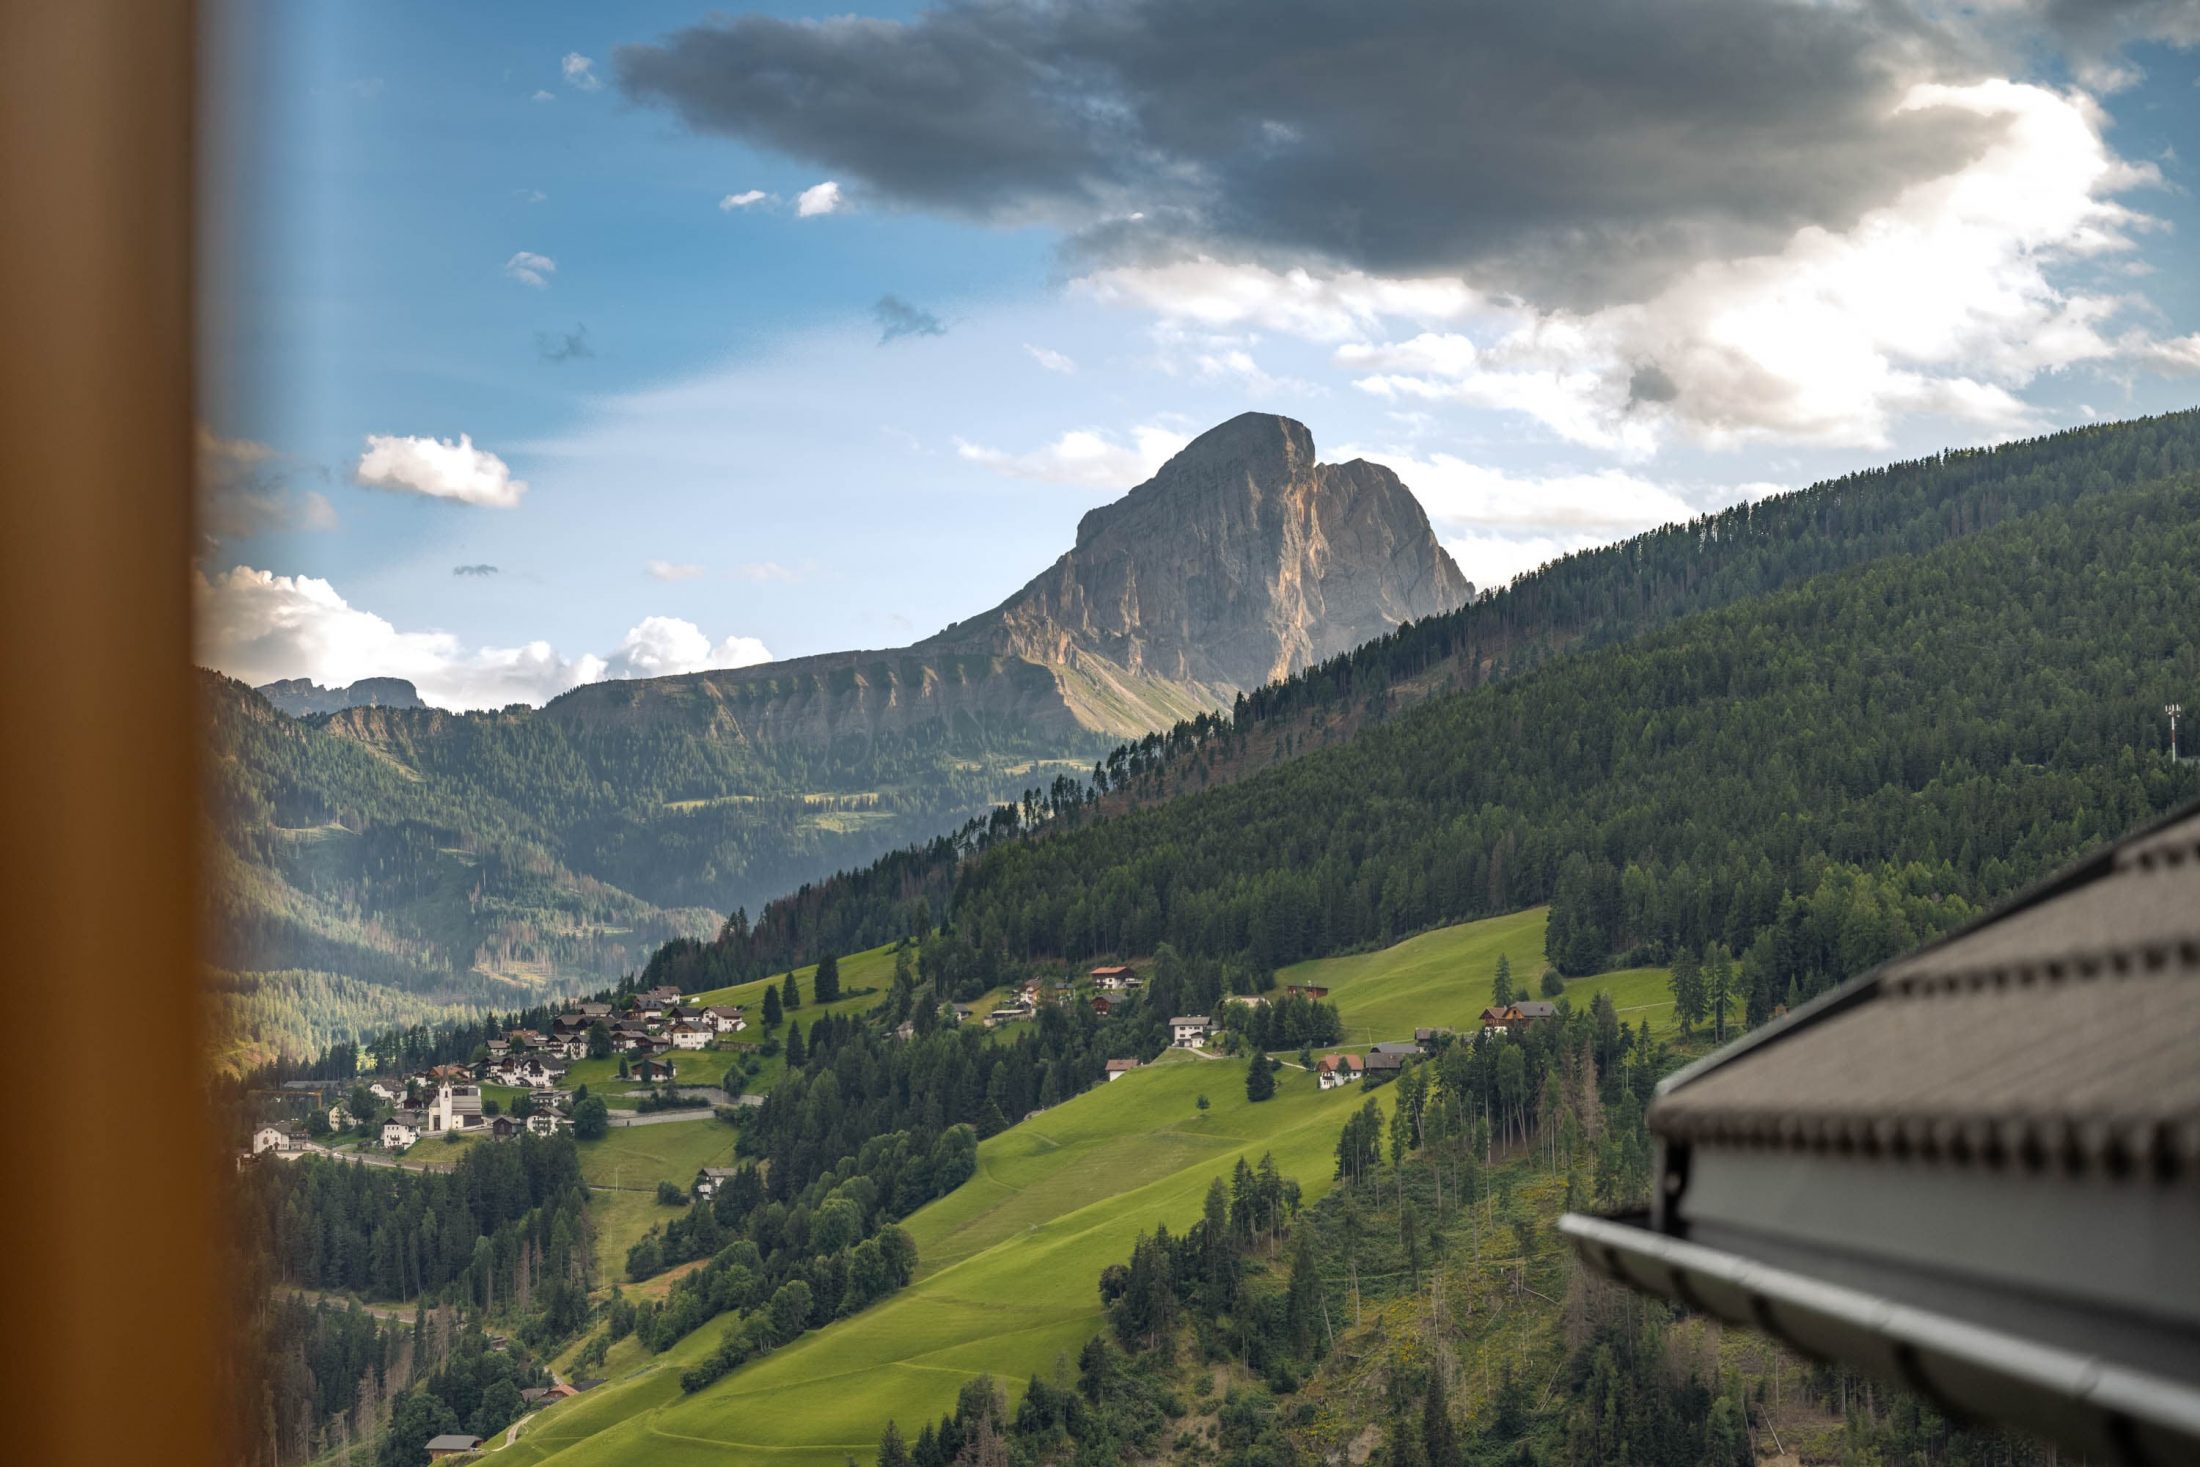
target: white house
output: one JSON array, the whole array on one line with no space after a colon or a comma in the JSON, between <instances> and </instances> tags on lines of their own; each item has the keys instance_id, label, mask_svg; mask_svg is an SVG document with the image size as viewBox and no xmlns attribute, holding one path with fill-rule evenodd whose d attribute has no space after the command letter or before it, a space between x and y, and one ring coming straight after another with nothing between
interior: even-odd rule
<instances>
[{"instance_id":1,"label":"white house","mask_svg":"<svg viewBox=\"0 0 2200 1467\"><path fill-rule=\"evenodd\" d=\"M1105 965L1091 968L1089 976L1096 985L1103 990L1113 992L1124 991L1132 975L1132 970L1124 965Z\"/></svg>"},{"instance_id":2,"label":"white house","mask_svg":"<svg viewBox=\"0 0 2200 1467\"><path fill-rule=\"evenodd\" d=\"M401 1083L393 1081L376 1080L369 1083L367 1087L370 1094L387 1103L396 1104L404 1099L404 1088Z\"/></svg>"},{"instance_id":3,"label":"white house","mask_svg":"<svg viewBox=\"0 0 2200 1467\"><path fill-rule=\"evenodd\" d=\"M1353 1054L1333 1054L1324 1056L1316 1063L1319 1088L1326 1091L1362 1077L1364 1070L1364 1062L1360 1056Z\"/></svg>"},{"instance_id":4,"label":"white house","mask_svg":"<svg viewBox=\"0 0 2200 1467\"><path fill-rule=\"evenodd\" d=\"M251 1134L251 1153L256 1156L269 1151L280 1152L290 1149L290 1138L286 1132L277 1126L261 1126Z\"/></svg>"},{"instance_id":5,"label":"white house","mask_svg":"<svg viewBox=\"0 0 2200 1467\"><path fill-rule=\"evenodd\" d=\"M703 1010L704 1018L720 1034L735 1032L745 1029L746 1025L742 1010L737 1006L713 1006Z\"/></svg>"},{"instance_id":6,"label":"white house","mask_svg":"<svg viewBox=\"0 0 2200 1467\"><path fill-rule=\"evenodd\" d=\"M418 1142L421 1133L417 1121L400 1116L394 1116L385 1122L381 1132L380 1143L384 1149L402 1149ZM417 1118L418 1112L409 1113Z\"/></svg>"},{"instance_id":7,"label":"white house","mask_svg":"<svg viewBox=\"0 0 2200 1467\"><path fill-rule=\"evenodd\" d=\"M561 1129L568 1128L571 1123L566 1117L554 1111L544 1110L535 1110L526 1119L526 1127L530 1133L541 1136L551 1136Z\"/></svg>"},{"instance_id":8,"label":"white house","mask_svg":"<svg viewBox=\"0 0 2200 1467\"><path fill-rule=\"evenodd\" d=\"M1112 1059L1107 1061L1105 1067L1106 1079L1111 1082L1139 1067L1141 1062L1132 1057L1131 1059Z\"/></svg>"},{"instance_id":9,"label":"white house","mask_svg":"<svg viewBox=\"0 0 2200 1467\"><path fill-rule=\"evenodd\" d=\"M349 1128L355 1120L346 1104L340 1101L331 1106L328 1115L328 1120L331 1130L339 1131Z\"/></svg>"},{"instance_id":10,"label":"white house","mask_svg":"<svg viewBox=\"0 0 2200 1467\"><path fill-rule=\"evenodd\" d=\"M1178 1016L1171 1019L1172 1042L1175 1046L1191 1048L1203 1048L1210 1029L1210 1019L1206 1016Z\"/></svg>"},{"instance_id":11,"label":"white house","mask_svg":"<svg viewBox=\"0 0 2200 1467\"><path fill-rule=\"evenodd\" d=\"M673 1025L668 1032L674 1048L684 1050L702 1050L714 1036L714 1030L699 1023L681 1022Z\"/></svg>"},{"instance_id":12,"label":"white house","mask_svg":"<svg viewBox=\"0 0 2200 1467\"><path fill-rule=\"evenodd\" d=\"M734 1176L736 1169L705 1167L700 1170L691 1190L697 1201L712 1198L722 1185Z\"/></svg>"}]
</instances>

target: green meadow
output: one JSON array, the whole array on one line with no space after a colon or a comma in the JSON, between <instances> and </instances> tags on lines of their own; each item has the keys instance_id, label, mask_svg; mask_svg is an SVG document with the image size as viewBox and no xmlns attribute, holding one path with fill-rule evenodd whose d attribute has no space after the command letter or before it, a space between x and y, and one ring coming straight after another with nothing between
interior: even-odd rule
<instances>
[{"instance_id":1,"label":"green meadow","mask_svg":"<svg viewBox=\"0 0 2200 1467\"><path fill-rule=\"evenodd\" d=\"M1538 907L1513 914L1435 929L1376 952L1302 962L1278 971L1278 985L1325 985L1344 1022L1348 1046L1411 1039L1416 1027L1443 1027L1469 1033L1479 1027L1479 1012L1490 1003L1493 975L1500 954L1508 958L1517 995L1539 998L1548 908ZM1667 968L1626 969L1566 982L1564 995L1575 1009L1585 1009L1597 993L1610 992L1626 1023L1651 1022L1654 1033L1670 1033L1673 1023Z\"/></svg>"},{"instance_id":2,"label":"green meadow","mask_svg":"<svg viewBox=\"0 0 2200 1467\"><path fill-rule=\"evenodd\" d=\"M974 1178L905 1221L921 1259L911 1287L857 1316L830 1325L688 1397L678 1389L680 1371L711 1353L723 1325L713 1322L654 1359L623 1341L608 1361L609 1384L540 1413L499 1462L584 1467L644 1460L667 1467L738 1462L820 1467L869 1458L889 1418L910 1430L950 1408L963 1381L987 1372L1013 1391L1034 1371L1050 1371L1103 1325L1096 1288L1101 1268L1126 1258L1135 1235L1163 1222L1176 1229L1194 1221L1209 1180L1268 1150L1311 1199L1329 1189L1337 1132L1368 1094L1355 1086L1324 1094L1297 1068L1280 1071L1277 1099L1257 1106L1244 1099L1242 1062L1172 1053L983 1142ZM1541 908L1427 932L1378 952L1301 963L1279 973L1279 982L1328 986L1354 1046L1409 1037L1421 1025L1473 1030L1500 953L1510 958L1517 988L1532 995L1542 972L1546 911ZM590 1181L628 1190L595 1194L604 1277L620 1277L626 1249L666 1212L644 1192L659 1176L686 1186L696 1167L730 1156L732 1134L717 1121L622 1129L581 1149ZM1608 991L1628 1020L1671 1029L1666 970L1636 968L1568 982L1565 995L1577 1008ZM892 952L882 947L842 961L845 985L883 988L891 981ZM701 996L760 1011L762 982ZM870 1007L876 996L842 1001L835 1010Z\"/></svg>"},{"instance_id":3,"label":"green meadow","mask_svg":"<svg viewBox=\"0 0 2200 1467\"><path fill-rule=\"evenodd\" d=\"M1209 1180L1269 1150L1312 1200L1329 1187L1336 1137L1347 1115L1365 1100L1356 1088L1320 1094L1309 1075L1285 1071L1275 1100L1254 1106L1244 1098L1242 1063L1184 1057L1100 1086L982 1143L977 1176L904 1223L918 1244L921 1272L908 1289L861 1314L810 1334L690 1398L679 1391L678 1373L713 1349L720 1329L708 1325L657 1359L540 1416L499 1460L576 1467L643 1460L672 1467L693 1463L838 1464L851 1452L867 1458L890 1417L910 1428L950 1408L961 1383L988 1372L1013 1389L1034 1371L1050 1371L1102 1326L1096 1282L1103 1267L1126 1258L1136 1235L1162 1222L1179 1229L1196 1219Z\"/></svg>"}]
</instances>

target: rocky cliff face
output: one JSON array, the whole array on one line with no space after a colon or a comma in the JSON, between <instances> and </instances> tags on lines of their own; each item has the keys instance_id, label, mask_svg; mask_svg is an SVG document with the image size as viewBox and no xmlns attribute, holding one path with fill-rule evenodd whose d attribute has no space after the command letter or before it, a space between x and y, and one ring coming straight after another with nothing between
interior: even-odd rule
<instances>
[{"instance_id":1,"label":"rocky cliff face","mask_svg":"<svg viewBox=\"0 0 2200 1467\"><path fill-rule=\"evenodd\" d=\"M1238 692L1283 677L1414 620L1460 606L1473 591L1437 540L1419 503L1392 471L1372 463L1319 464L1306 426L1287 418L1248 412L1203 434L1124 498L1085 515L1073 549L1001 606L913 648L988 650L1056 668L1066 700L1083 724L1116 733L1142 732L1182 716L1185 707L1222 706Z\"/></svg>"},{"instance_id":2,"label":"rocky cliff face","mask_svg":"<svg viewBox=\"0 0 2200 1467\"><path fill-rule=\"evenodd\" d=\"M292 678L270 683L255 689L277 709L295 717L338 712L355 707L418 709L426 706L409 680L377 676L339 687L324 687L306 678Z\"/></svg>"}]
</instances>

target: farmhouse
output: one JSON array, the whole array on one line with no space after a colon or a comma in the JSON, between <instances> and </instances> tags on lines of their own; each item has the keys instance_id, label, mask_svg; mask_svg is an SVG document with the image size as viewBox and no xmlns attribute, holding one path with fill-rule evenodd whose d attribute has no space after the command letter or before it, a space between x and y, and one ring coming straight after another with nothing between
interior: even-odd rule
<instances>
[{"instance_id":1,"label":"farmhouse","mask_svg":"<svg viewBox=\"0 0 2200 1467\"><path fill-rule=\"evenodd\" d=\"M1425 1054L1434 1054L1444 1041L1452 1035L1453 1031L1447 1028L1435 1027L1424 1027L1415 1029L1415 1043Z\"/></svg>"},{"instance_id":2,"label":"farmhouse","mask_svg":"<svg viewBox=\"0 0 2200 1467\"><path fill-rule=\"evenodd\" d=\"M683 1021L674 1023L668 1032L672 1047L683 1050L702 1050L714 1038L715 1030L698 1022Z\"/></svg>"},{"instance_id":3,"label":"farmhouse","mask_svg":"<svg viewBox=\"0 0 2200 1467\"><path fill-rule=\"evenodd\" d=\"M1319 1086L1323 1090L1329 1090L1362 1077L1365 1066L1360 1056L1352 1054L1334 1054L1322 1056L1315 1065Z\"/></svg>"},{"instance_id":4,"label":"farmhouse","mask_svg":"<svg viewBox=\"0 0 2200 1467\"><path fill-rule=\"evenodd\" d=\"M1134 1069L1141 1067L1141 1062L1133 1057L1125 1059L1112 1059L1107 1061L1105 1067L1106 1079L1111 1082Z\"/></svg>"},{"instance_id":5,"label":"farmhouse","mask_svg":"<svg viewBox=\"0 0 2200 1467\"><path fill-rule=\"evenodd\" d=\"M661 1008L678 1004L683 995L680 989L672 985L656 985L640 996L645 1000L653 1002Z\"/></svg>"},{"instance_id":6,"label":"farmhouse","mask_svg":"<svg viewBox=\"0 0 2200 1467\"><path fill-rule=\"evenodd\" d=\"M1287 996L1318 1000L1325 999L1330 991L1326 986L1310 985L1288 985L1285 990Z\"/></svg>"},{"instance_id":7,"label":"farmhouse","mask_svg":"<svg viewBox=\"0 0 2200 1467\"><path fill-rule=\"evenodd\" d=\"M1211 1026L1208 1016L1179 1016L1171 1019L1172 1044L1180 1047L1195 1048L1203 1047Z\"/></svg>"},{"instance_id":8,"label":"farmhouse","mask_svg":"<svg viewBox=\"0 0 2200 1467\"><path fill-rule=\"evenodd\" d=\"M1364 1059L1364 1075L1370 1080L1396 1078L1408 1064L1423 1057L1417 1045L1398 1043L1385 1043L1376 1045Z\"/></svg>"},{"instance_id":9,"label":"farmhouse","mask_svg":"<svg viewBox=\"0 0 2200 1467\"><path fill-rule=\"evenodd\" d=\"M566 1117L554 1111L538 1109L530 1113L526 1119L526 1129L532 1134L543 1136L551 1136L561 1129L569 1127L571 1123Z\"/></svg>"},{"instance_id":10,"label":"farmhouse","mask_svg":"<svg viewBox=\"0 0 2200 1467\"><path fill-rule=\"evenodd\" d=\"M403 1149L416 1143L420 1138L424 1117L419 1110L401 1110L386 1120L381 1130L380 1143L384 1149Z\"/></svg>"},{"instance_id":11,"label":"farmhouse","mask_svg":"<svg viewBox=\"0 0 2200 1467\"><path fill-rule=\"evenodd\" d=\"M431 1438L424 1446L430 1461L439 1460L475 1453L479 1448L483 1439L475 1435L460 1433L447 1433Z\"/></svg>"},{"instance_id":12,"label":"farmhouse","mask_svg":"<svg viewBox=\"0 0 2200 1467\"><path fill-rule=\"evenodd\" d=\"M737 1168L726 1168L704 1167L699 1171L691 1189L694 1197L699 1200L711 1199L725 1183L735 1176Z\"/></svg>"},{"instance_id":13,"label":"farmhouse","mask_svg":"<svg viewBox=\"0 0 2200 1467\"><path fill-rule=\"evenodd\" d=\"M1103 994L1094 996L1090 1001L1091 1009L1097 1016L1104 1017L1108 1016L1114 1001L1107 996Z\"/></svg>"},{"instance_id":14,"label":"farmhouse","mask_svg":"<svg viewBox=\"0 0 2200 1467\"><path fill-rule=\"evenodd\" d=\"M402 1083L394 1080L378 1080L370 1081L367 1087L370 1094L382 1102L394 1104L404 1099L405 1091Z\"/></svg>"},{"instance_id":15,"label":"farmhouse","mask_svg":"<svg viewBox=\"0 0 2200 1467\"><path fill-rule=\"evenodd\" d=\"M1122 991L1132 975L1129 967L1121 965L1105 965L1095 967L1090 970L1089 977L1101 989L1109 991Z\"/></svg>"},{"instance_id":16,"label":"farmhouse","mask_svg":"<svg viewBox=\"0 0 2200 1467\"><path fill-rule=\"evenodd\" d=\"M1481 1011L1480 1020L1483 1029L1502 1033L1515 1025L1522 1025L1553 1019L1558 1015L1556 1005L1546 1001L1518 1001L1503 1007L1490 1006Z\"/></svg>"},{"instance_id":17,"label":"farmhouse","mask_svg":"<svg viewBox=\"0 0 2200 1467\"><path fill-rule=\"evenodd\" d=\"M703 1018L720 1034L736 1032L747 1028L742 1009L737 1006L712 1006L702 1010Z\"/></svg>"},{"instance_id":18,"label":"farmhouse","mask_svg":"<svg viewBox=\"0 0 2200 1467\"><path fill-rule=\"evenodd\" d=\"M521 1133L525 1128L522 1123L508 1116L499 1115L489 1122L488 1129L492 1139L500 1141L509 1140Z\"/></svg>"},{"instance_id":19,"label":"farmhouse","mask_svg":"<svg viewBox=\"0 0 2200 1467\"><path fill-rule=\"evenodd\" d=\"M669 1082L675 1078L676 1072L673 1063L645 1060L631 1068L630 1074L634 1080L645 1083Z\"/></svg>"}]
</instances>

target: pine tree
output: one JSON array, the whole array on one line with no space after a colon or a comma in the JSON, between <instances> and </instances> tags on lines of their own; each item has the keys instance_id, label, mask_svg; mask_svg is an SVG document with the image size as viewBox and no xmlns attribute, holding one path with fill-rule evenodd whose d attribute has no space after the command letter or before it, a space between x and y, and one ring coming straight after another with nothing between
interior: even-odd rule
<instances>
[{"instance_id":1,"label":"pine tree","mask_svg":"<svg viewBox=\"0 0 2200 1467\"><path fill-rule=\"evenodd\" d=\"M1510 1006L1516 996L1513 990L1509 957L1500 953L1495 970L1492 992L1493 1005L1500 1009Z\"/></svg>"},{"instance_id":2,"label":"pine tree","mask_svg":"<svg viewBox=\"0 0 2200 1467\"><path fill-rule=\"evenodd\" d=\"M814 1000L821 1005L836 1002L840 995L840 979L837 957L828 953L820 959L813 977L812 989Z\"/></svg>"},{"instance_id":3,"label":"pine tree","mask_svg":"<svg viewBox=\"0 0 2200 1467\"><path fill-rule=\"evenodd\" d=\"M1424 1403L1422 1433L1425 1455L1430 1467L1455 1467L1459 1460L1459 1443L1450 1417L1448 1403L1440 1372L1432 1368Z\"/></svg>"},{"instance_id":4,"label":"pine tree","mask_svg":"<svg viewBox=\"0 0 2200 1467\"><path fill-rule=\"evenodd\" d=\"M785 976L781 988L781 997L783 1008L790 1011L802 1007L802 997L798 981L794 972L790 970Z\"/></svg>"},{"instance_id":5,"label":"pine tree","mask_svg":"<svg viewBox=\"0 0 2200 1467\"><path fill-rule=\"evenodd\" d=\"M1271 1099L1275 1093L1275 1083L1270 1062L1264 1054L1257 1051L1251 1057L1247 1071L1246 1088L1248 1101L1261 1102Z\"/></svg>"},{"instance_id":6,"label":"pine tree","mask_svg":"<svg viewBox=\"0 0 2200 1467\"><path fill-rule=\"evenodd\" d=\"M798 1022L790 1022L785 1043L785 1055L787 1067L791 1071L800 1069L806 1061L808 1048L804 1039L802 1025Z\"/></svg>"},{"instance_id":7,"label":"pine tree","mask_svg":"<svg viewBox=\"0 0 2200 1467\"><path fill-rule=\"evenodd\" d=\"M763 1009L763 1024L767 1031L774 1029L781 1023L784 1015L779 989L767 986L765 990Z\"/></svg>"},{"instance_id":8,"label":"pine tree","mask_svg":"<svg viewBox=\"0 0 2200 1467\"><path fill-rule=\"evenodd\" d=\"M1699 955L1691 948L1684 948L1675 958L1669 982L1674 1001L1676 1019L1685 1037L1707 1013L1704 977Z\"/></svg>"},{"instance_id":9,"label":"pine tree","mask_svg":"<svg viewBox=\"0 0 2200 1467\"><path fill-rule=\"evenodd\" d=\"M912 1467L912 1459L897 1425L890 1421L881 1439L877 1459L877 1467Z\"/></svg>"},{"instance_id":10,"label":"pine tree","mask_svg":"<svg viewBox=\"0 0 2200 1467\"><path fill-rule=\"evenodd\" d=\"M1702 978L1704 1000L1714 1018L1716 1041L1723 1042L1725 1017L1736 996L1736 973L1728 950L1723 943L1713 943L1707 951Z\"/></svg>"}]
</instances>

